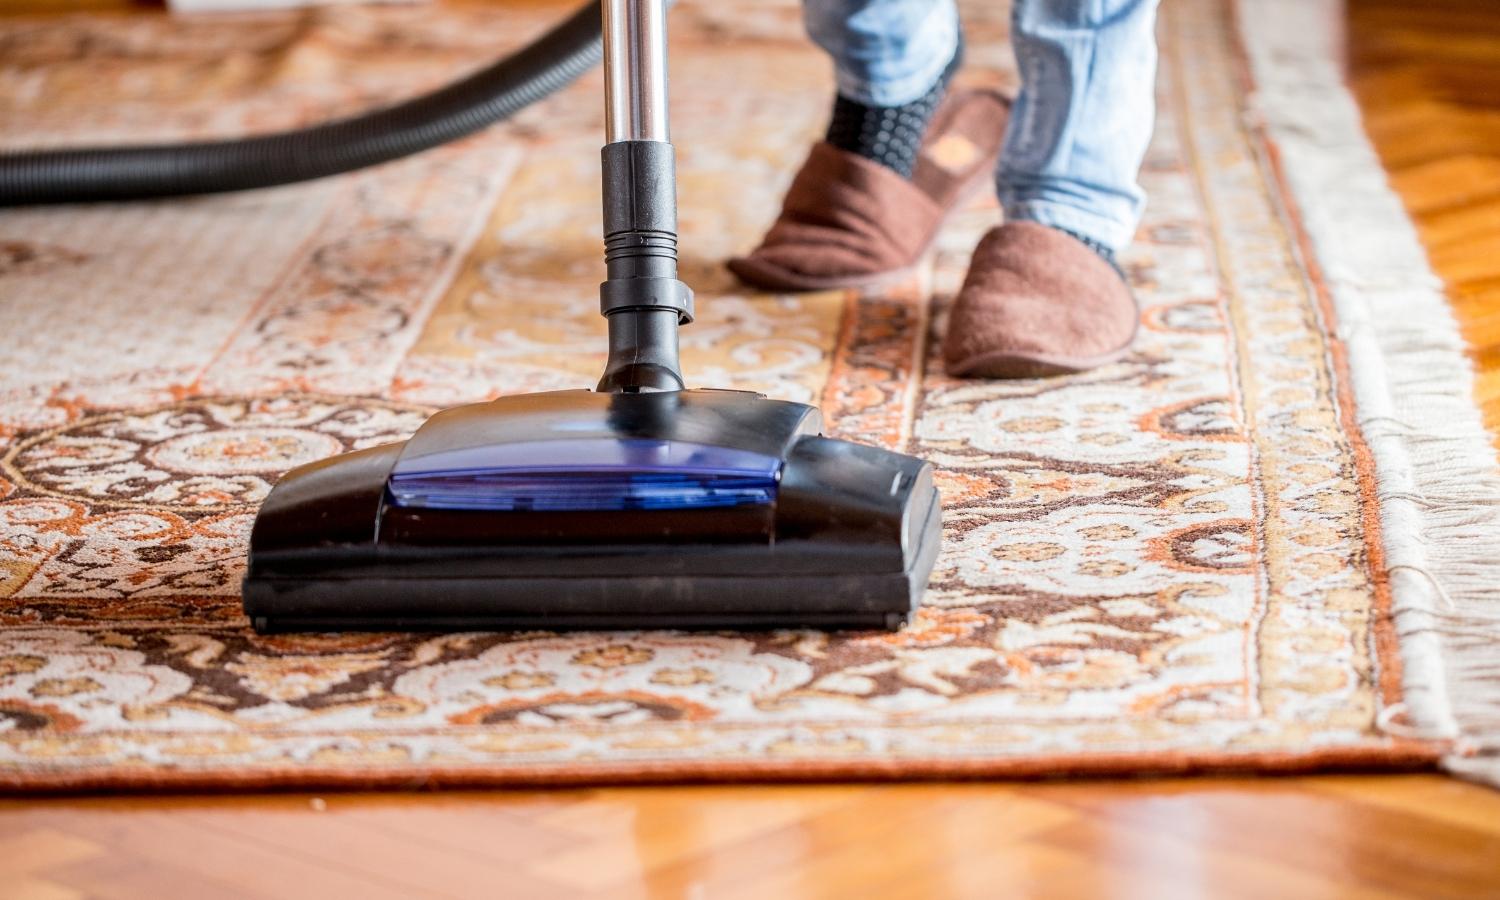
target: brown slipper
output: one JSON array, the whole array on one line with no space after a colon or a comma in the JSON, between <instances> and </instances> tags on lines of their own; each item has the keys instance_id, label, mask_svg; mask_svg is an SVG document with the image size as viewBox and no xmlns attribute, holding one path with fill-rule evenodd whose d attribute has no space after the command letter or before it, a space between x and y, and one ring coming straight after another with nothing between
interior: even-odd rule
<instances>
[{"instance_id":1,"label":"brown slipper","mask_svg":"<svg viewBox=\"0 0 1500 900\"><path fill-rule=\"evenodd\" d=\"M1130 347L1140 320L1134 297L1118 271L1091 249L1066 233L1033 222L1017 221L990 230L976 248L963 286L954 302L942 351L949 375L1000 378L1033 377L1078 372L1119 360Z\"/></svg>"},{"instance_id":2,"label":"brown slipper","mask_svg":"<svg viewBox=\"0 0 1500 900\"><path fill-rule=\"evenodd\" d=\"M1011 102L994 90L972 89L952 92L933 116L910 180L880 164L836 148L825 142L816 143L788 191L781 213L756 251L730 260L727 268L748 285L769 290L797 291L866 286L900 276L915 266L928 251L944 220L990 179L1003 139Z\"/></svg>"}]
</instances>

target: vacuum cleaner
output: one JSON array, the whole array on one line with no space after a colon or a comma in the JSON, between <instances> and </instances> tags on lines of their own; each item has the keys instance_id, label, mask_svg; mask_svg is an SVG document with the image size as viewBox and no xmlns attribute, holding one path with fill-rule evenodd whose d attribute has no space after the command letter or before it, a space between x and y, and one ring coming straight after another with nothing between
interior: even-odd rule
<instances>
[{"instance_id":1,"label":"vacuum cleaner","mask_svg":"<svg viewBox=\"0 0 1500 900\"><path fill-rule=\"evenodd\" d=\"M405 441L346 454L297 468L280 480L263 503L253 526L242 603L256 631L671 629L896 629L920 601L940 544L940 502L930 465L911 456L824 436L818 409L746 391L686 388L678 360L678 328L694 319L693 293L678 277L674 150L668 134L665 0L602 0L602 21L576 17L548 38L567 37L571 64L587 58L587 23L601 25L606 101L606 143L602 151L605 278L599 295L608 335L608 360L597 387L502 398L438 412ZM97 174L84 187L91 200L224 183L202 174L226 158L199 146L206 167L197 173L138 164L151 154L101 163L112 151L78 151L68 165L102 171L123 165L137 180ZM23 195L6 193L6 162L0 159L0 202L49 202L63 198L57 163ZM232 183L283 177L289 164L277 163Z\"/></svg>"}]
</instances>

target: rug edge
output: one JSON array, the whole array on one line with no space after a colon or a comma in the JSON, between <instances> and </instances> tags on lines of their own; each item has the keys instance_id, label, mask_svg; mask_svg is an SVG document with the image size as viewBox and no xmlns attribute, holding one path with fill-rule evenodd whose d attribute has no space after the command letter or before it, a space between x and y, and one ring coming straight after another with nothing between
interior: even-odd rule
<instances>
[{"instance_id":1,"label":"rug edge","mask_svg":"<svg viewBox=\"0 0 1500 900\"><path fill-rule=\"evenodd\" d=\"M455 765L389 769L284 766L266 769L203 770L138 767L124 775L119 768L51 771L38 774L0 773L0 798L79 795L106 791L129 792L195 792L261 790L329 790L336 791L578 787L683 784L778 783L853 781L872 783L1009 779L1283 776L1354 772L1431 771L1435 759L1429 741L1395 739L1382 746L1319 747L1288 751L1243 751L1212 753L1154 750L977 758L745 760L729 764L716 760L680 761L631 761L609 764L561 764Z\"/></svg>"},{"instance_id":2,"label":"rug edge","mask_svg":"<svg viewBox=\"0 0 1500 900\"><path fill-rule=\"evenodd\" d=\"M1442 764L1450 772L1500 786L1500 684L1493 679L1493 647L1500 643L1500 619L1489 596L1500 581L1500 477L1493 446L1474 397L1474 375L1457 320L1401 200L1390 187L1340 66L1343 0L1234 0L1235 17L1253 88L1249 107L1273 152L1290 162L1282 171L1299 229L1305 237L1336 314L1336 333L1347 353L1357 422L1374 460L1392 622L1402 666L1402 701L1381 712L1380 724L1389 734L1452 742Z\"/></svg>"}]
</instances>

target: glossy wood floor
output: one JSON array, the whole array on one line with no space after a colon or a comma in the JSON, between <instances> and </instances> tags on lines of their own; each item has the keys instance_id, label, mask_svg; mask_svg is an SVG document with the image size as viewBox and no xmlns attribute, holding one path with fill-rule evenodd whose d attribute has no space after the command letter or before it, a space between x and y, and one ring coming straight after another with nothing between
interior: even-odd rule
<instances>
[{"instance_id":1,"label":"glossy wood floor","mask_svg":"<svg viewBox=\"0 0 1500 900\"><path fill-rule=\"evenodd\" d=\"M1491 429L1500 433L1500 4L1490 0L1443 0L1416 4L1399 0L1351 0L1349 56L1352 84L1363 109L1367 129L1421 233L1433 265L1444 278L1471 345L1478 370L1478 391Z\"/></svg>"},{"instance_id":2,"label":"glossy wood floor","mask_svg":"<svg viewBox=\"0 0 1500 900\"><path fill-rule=\"evenodd\" d=\"M0 801L0 898L289 896L720 897L1500 897L1500 793L1431 775L1065 783L694 787L398 795L287 795ZM1500 427L1500 4L1490 0L1351 0L1351 73L1373 136L1451 291L1473 347L1489 422ZM126 6L129 0L9 0L10 9Z\"/></svg>"},{"instance_id":3,"label":"glossy wood floor","mask_svg":"<svg viewBox=\"0 0 1500 900\"><path fill-rule=\"evenodd\" d=\"M413 896L770 898L1087 897L1476 897L1500 893L1500 800L1490 791L1434 776L1107 783L698 787L393 795L353 795L69 800L0 804L0 897L409 897Z\"/></svg>"}]
</instances>

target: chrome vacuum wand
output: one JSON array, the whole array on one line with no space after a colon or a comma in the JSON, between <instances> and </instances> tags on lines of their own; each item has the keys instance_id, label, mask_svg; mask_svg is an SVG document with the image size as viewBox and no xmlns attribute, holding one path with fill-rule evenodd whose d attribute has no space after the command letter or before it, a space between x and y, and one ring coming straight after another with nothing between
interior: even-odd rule
<instances>
[{"instance_id":1,"label":"chrome vacuum wand","mask_svg":"<svg viewBox=\"0 0 1500 900\"><path fill-rule=\"evenodd\" d=\"M597 391L624 393L683 390L678 354L678 326L693 321L693 294L677 277L677 232L674 152L668 129L665 0L602 0L606 95L606 144L602 151L604 240L607 279L601 286L601 311L608 321L609 357Z\"/></svg>"}]
</instances>

